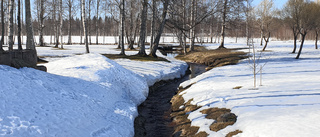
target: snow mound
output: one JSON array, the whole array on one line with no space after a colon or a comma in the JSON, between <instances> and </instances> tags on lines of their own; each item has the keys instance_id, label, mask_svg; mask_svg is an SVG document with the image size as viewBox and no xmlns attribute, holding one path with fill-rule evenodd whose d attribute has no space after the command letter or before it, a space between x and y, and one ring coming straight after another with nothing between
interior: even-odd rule
<instances>
[{"instance_id":1,"label":"snow mound","mask_svg":"<svg viewBox=\"0 0 320 137\"><path fill-rule=\"evenodd\" d=\"M171 62L157 61L134 61L127 59L119 59L115 60L116 62L125 68L126 68L141 76L141 77L147 81L148 86L152 86L155 83L162 80L168 80L172 79L179 78L184 75L187 69L188 69L188 65L186 62L177 60L173 58L167 58L169 57L160 56L166 58Z\"/></svg>"},{"instance_id":2,"label":"snow mound","mask_svg":"<svg viewBox=\"0 0 320 137\"><path fill-rule=\"evenodd\" d=\"M50 136L64 137L69 136L86 137L90 136L94 137L103 136L133 136L133 122L137 114L136 106L146 99L148 91L148 87L144 79L114 62L98 54L88 54L78 56L70 57L55 61L46 65L50 73L43 72L29 68L16 69L6 66L0 65L0 76L4 81L0 83L1 88L0 93L0 135L9 136L31 136L35 137L40 136L52 137Z\"/></svg>"}]
</instances>

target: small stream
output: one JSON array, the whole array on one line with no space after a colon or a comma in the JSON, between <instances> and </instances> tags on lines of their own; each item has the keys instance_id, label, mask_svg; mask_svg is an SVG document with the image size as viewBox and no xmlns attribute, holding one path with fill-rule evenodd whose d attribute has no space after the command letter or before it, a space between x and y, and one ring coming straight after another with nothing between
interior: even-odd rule
<instances>
[{"instance_id":1,"label":"small stream","mask_svg":"<svg viewBox=\"0 0 320 137\"><path fill-rule=\"evenodd\" d=\"M149 90L149 95L145 102L142 103L138 108L139 115L135 121L135 137L171 137L173 133L173 127L169 125L172 121L170 116L171 110L171 106L170 99L175 95L180 83L202 74L205 70L206 66L192 63L189 63L189 70L187 74L181 78L167 81L163 81L159 82L152 86Z\"/></svg>"}]
</instances>

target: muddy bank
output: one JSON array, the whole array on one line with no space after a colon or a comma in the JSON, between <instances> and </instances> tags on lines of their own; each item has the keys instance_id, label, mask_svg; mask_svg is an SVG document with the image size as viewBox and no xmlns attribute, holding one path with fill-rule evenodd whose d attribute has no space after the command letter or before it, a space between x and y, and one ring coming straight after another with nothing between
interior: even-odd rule
<instances>
[{"instance_id":1,"label":"muddy bank","mask_svg":"<svg viewBox=\"0 0 320 137\"><path fill-rule=\"evenodd\" d=\"M209 135L205 132L198 132L198 131L200 127L192 126L191 125L191 121L188 119L189 113L197 110L203 106L192 105L191 103L192 99L187 101L186 102L180 93L189 88L191 86L184 88L180 87L177 94L173 97L171 101L170 101L172 105L172 112L170 116L171 116L173 120L171 125L175 126L174 127L173 137L179 137L181 136L186 137L190 136L199 137L205 137ZM237 117L233 112L232 114L230 109L222 108L211 108L203 110L199 111L207 116L204 117L207 119L214 119L214 123L213 121L210 126L210 130L216 132L225 128L230 125L232 125L237 121ZM228 133L226 137L230 137L239 133L241 133L242 132L238 130Z\"/></svg>"}]
</instances>

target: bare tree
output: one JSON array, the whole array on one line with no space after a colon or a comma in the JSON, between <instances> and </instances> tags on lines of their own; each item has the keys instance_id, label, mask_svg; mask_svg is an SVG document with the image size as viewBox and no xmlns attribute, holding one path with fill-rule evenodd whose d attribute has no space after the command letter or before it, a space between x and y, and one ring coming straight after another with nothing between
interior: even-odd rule
<instances>
[{"instance_id":1,"label":"bare tree","mask_svg":"<svg viewBox=\"0 0 320 137\"><path fill-rule=\"evenodd\" d=\"M9 0L9 16L8 14L9 20L9 33L8 31L9 35L8 33L9 39L9 50L12 51L13 49L13 43L14 45L13 37L14 25L13 27L14 22L13 19L14 15L13 17L14 7L15 7L14 4L15 4L14 0Z\"/></svg>"},{"instance_id":2,"label":"bare tree","mask_svg":"<svg viewBox=\"0 0 320 137\"><path fill-rule=\"evenodd\" d=\"M296 52L297 38L299 33L299 29L301 17L302 5L303 1L301 0L289 0L286 4L282 10L282 15L283 19L287 25L291 28L293 34L294 42L294 47L292 53L294 53Z\"/></svg>"},{"instance_id":3,"label":"bare tree","mask_svg":"<svg viewBox=\"0 0 320 137\"><path fill-rule=\"evenodd\" d=\"M261 43L259 44L263 45L262 44L263 39L265 42L265 44L262 51L265 51L266 48L270 38L271 34L271 22L272 24L274 13L275 15L273 8L273 0L265 0L261 1L257 8L256 12L259 22L261 37Z\"/></svg>"},{"instance_id":4,"label":"bare tree","mask_svg":"<svg viewBox=\"0 0 320 137\"><path fill-rule=\"evenodd\" d=\"M81 0L81 4L82 2L81 7L82 11L82 15L83 21L82 19L83 25L83 29L85 36L85 41L86 53L90 53L89 49L88 40L87 24L87 21L85 9L86 8L85 5L85 0Z\"/></svg>"},{"instance_id":5,"label":"bare tree","mask_svg":"<svg viewBox=\"0 0 320 137\"><path fill-rule=\"evenodd\" d=\"M156 3L157 5L156 0L152 0L152 10L151 25L151 30L150 43L150 47L153 47L153 43L155 30L155 26L156 14Z\"/></svg>"},{"instance_id":6,"label":"bare tree","mask_svg":"<svg viewBox=\"0 0 320 137\"><path fill-rule=\"evenodd\" d=\"M40 4L39 13L39 44L40 46L44 46L43 30L45 26L44 25L44 19L45 19L44 15L45 11L44 4L45 0L39 0L39 6Z\"/></svg>"},{"instance_id":7,"label":"bare tree","mask_svg":"<svg viewBox=\"0 0 320 137\"><path fill-rule=\"evenodd\" d=\"M72 32L72 12L73 4L73 0L68 0L67 2L69 18L68 34L68 42L67 42L69 45L72 44L72 36L71 38Z\"/></svg>"},{"instance_id":8,"label":"bare tree","mask_svg":"<svg viewBox=\"0 0 320 137\"><path fill-rule=\"evenodd\" d=\"M221 35L220 46L217 48L225 48L224 45L224 41L225 35L226 25L227 11L228 0L224 0L223 5L222 18L222 22Z\"/></svg>"},{"instance_id":9,"label":"bare tree","mask_svg":"<svg viewBox=\"0 0 320 137\"><path fill-rule=\"evenodd\" d=\"M63 35L62 31L63 21L63 16L62 18L63 13L63 9L62 0L60 0L59 5L59 32L61 41L60 39L61 47L62 50L63 48Z\"/></svg>"},{"instance_id":10,"label":"bare tree","mask_svg":"<svg viewBox=\"0 0 320 137\"><path fill-rule=\"evenodd\" d=\"M30 0L25 0L25 13L26 27L27 37L26 48L30 50L34 50L34 51L36 50L34 42L33 32L31 12L30 4ZM36 52L35 53L36 55Z\"/></svg>"},{"instance_id":11,"label":"bare tree","mask_svg":"<svg viewBox=\"0 0 320 137\"><path fill-rule=\"evenodd\" d=\"M4 35L4 25L5 27L4 20L4 0L1 0L1 25L2 31L1 36L0 47L0 51L3 51Z\"/></svg>"},{"instance_id":12,"label":"bare tree","mask_svg":"<svg viewBox=\"0 0 320 137\"><path fill-rule=\"evenodd\" d=\"M316 13L317 11L317 7L315 3L303 2L301 2L302 5L301 20L299 28L299 32L301 35L302 36L301 43L298 53L296 57L296 59L300 59L299 58L301 54L304 42L306 36L309 31L315 28L316 20L318 17Z\"/></svg>"},{"instance_id":13,"label":"bare tree","mask_svg":"<svg viewBox=\"0 0 320 137\"><path fill-rule=\"evenodd\" d=\"M92 44L91 37L91 6L93 2L91 1L93 0L88 0L89 4L88 2L88 13L87 24L88 30L89 44Z\"/></svg>"},{"instance_id":14,"label":"bare tree","mask_svg":"<svg viewBox=\"0 0 320 137\"><path fill-rule=\"evenodd\" d=\"M140 31L140 49L138 54L141 56L146 56L145 48L145 44L146 30L147 13L148 0L144 0L142 1L143 7L141 15L141 24L140 28L141 26Z\"/></svg>"},{"instance_id":15,"label":"bare tree","mask_svg":"<svg viewBox=\"0 0 320 137\"><path fill-rule=\"evenodd\" d=\"M97 18L95 23L96 33L96 44L98 44L98 37L99 33L98 24L99 14L100 0L97 0L96 9L96 18Z\"/></svg>"},{"instance_id":16,"label":"bare tree","mask_svg":"<svg viewBox=\"0 0 320 137\"><path fill-rule=\"evenodd\" d=\"M17 23L18 27L18 32L17 36L18 42L18 50L22 50L22 46L21 35L21 0L18 0L18 14L17 12L18 16L17 14L18 25Z\"/></svg>"},{"instance_id":17,"label":"bare tree","mask_svg":"<svg viewBox=\"0 0 320 137\"><path fill-rule=\"evenodd\" d=\"M124 55L125 55L124 44L124 29L125 13L125 2L124 0L120 0L120 6L119 4L120 8L119 7L120 11L120 15L119 17L120 17L119 30L120 34L119 32L119 42L121 49L121 53L119 54Z\"/></svg>"},{"instance_id":18,"label":"bare tree","mask_svg":"<svg viewBox=\"0 0 320 137\"><path fill-rule=\"evenodd\" d=\"M163 5L163 9L162 13L161 22L159 25L156 37L155 36L155 40L153 46L154 47L150 47L150 52L151 50L150 55L153 57L157 57L156 52L159 44L160 38L162 33L167 20L166 19L167 14L168 10L168 7L170 0L164 0Z\"/></svg>"},{"instance_id":19,"label":"bare tree","mask_svg":"<svg viewBox=\"0 0 320 137\"><path fill-rule=\"evenodd\" d=\"M140 0L136 1L137 0L131 0L129 4L130 4L130 10L126 11L129 12L130 12L129 15L130 17L126 19L126 35L127 39L129 46L128 44L128 49L134 49L134 47L133 47L136 37L139 27L139 17L140 12L138 12L139 8L139 7L135 5L139 4Z\"/></svg>"},{"instance_id":20,"label":"bare tree","mask_svg":"<svg viewBox=\"0 0 320 137\"><path fill-rule=\"evenodd\" d=\"M245 10L246 18L246 36L247 46L249 46L249 38L251 37L250 34L250 22L252 17L251 14L251 4L252 0L246 0L246 12Z\"/></svg>"},{"instance_id":21,"label":"bare tree","mask_svg":"<svg viewBox=\"0 0 320 137\"><path fill-rule=\"evenodd\" d=\"M195 18L196 14L197 0L191 0L191 17L190 21L191 19L191 24L192 28L190 30L190 39L191 37L190 42L190 51L194 51L195 35Z\"/></svg>"}]
</instances>

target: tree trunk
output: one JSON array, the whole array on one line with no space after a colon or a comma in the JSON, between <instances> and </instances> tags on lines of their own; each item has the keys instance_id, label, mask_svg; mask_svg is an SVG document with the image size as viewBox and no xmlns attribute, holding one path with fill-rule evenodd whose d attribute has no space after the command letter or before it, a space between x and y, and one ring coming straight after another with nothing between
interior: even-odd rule
<instances>
[{"instance_id":1,"label":"tree trunk","mask_svg":"<svg viewBox=\"0 0 320 137\"><path fill-rule=\"evenodd\" d=\"M148 0L143 0L143 7L141 17L141 21L140 36L140 49L138 54L141 56L146 56L145 47L146 27L147 16L147 12Z\"/></svg>"},{"instance_id":2,"label":"tree trunk","mask_svg":"<svg viewBox=\"0 0 320 137\"><path fill-rule=\"evenodd\" d=\"M85 36L85 41L86 53L91 53L89 51L88 38L87 25L87 21L85 11L85 7L86 9L85 4L85 0L81 0L82 4L81 8L82 10L83 25L83 29Z\"/></svg>"},{"instance_id":3,"label":"tree trunk","mask_svg":"<svg viewBox=\"0 0 320 137\"><path fill-rule=\"evenodd\" d=\"M14 0L10 0L9 3L9 17L8 15L9 19L9 35L8 33L9 41L9 50L12 51L13 49L14 40L13 42L13 36L14 26L13 28L14 23L13 19L14 3L15 3Z\"/></svg>"},{"instance_id":4,"label":"tree trunk","mask_svg":"<svg viewBox=\"0 0 320 137\"><path fill-rule=\"evenodd\" d=\"M318 49L318 44L317 46L318 41L318 37L319 33L317 29L316 31L315 42L315 49Z\"/></svg>"},{"instance_id":5,"label":"tree trunk","mask_svg":"<svg viewBox=\"0 0 320 137\"><path fill-rule=\"evenodd\" d=\"M0 47L0 51L3 51L4 35L4 25L5 27L4 20L4 0L1 0L1 25L2 31L1 36Z\"/></svg>"},{"instance_id":6,"label":"tree trunk","mask_svg":"<svg viewBox=\"0 0 320 137\"><path fill-rule=\"evenodd\" d=\"M26 19L25 17L26 22L26 26L27 38L26 48L32 50L36 50L35 47L33 33L32 21L30 4L30 0L25 0L25 10L26 14L25 12Z\"/></svg>"},{"instance_id":7,"label":"tree trunk","mask_svg":"<svg viewBox=\"0 0 320 137\"><path fill-rule=\"evenodd\" d=\"M228 0L224 0L224 5L222 18L223 22L222 22L221 37L220 46L217 48L225 48L224 45L225 31L226 23L226 19L227 5Z\"/></svg>"},{"instance_id":8,"label":"tree trunk","mask_svg":"<svg viewBox=\"0 0 320 137\"><path fill-rule=\"evenodd\" d=\"M44 46L43 32L44 24L44 0L40 0L39 3L40 1L40 6L39 13L40 11L39 16L39 44L40 46Z\"/></svg>"},{"instance_id":9,"label":"tree trunk","mask_svg":"<svg viewBox=\"0 0 320 137\"><path fill-rule=\"evenodd\" d=\"M195 12L196 0L192 0L191 11L191 26L192 28L190 30L190 35L191 39L190 44L190 51L194 51L195 35Z\"/></svg>"},{"instance_id":10,"label":"tree trunk","mask_svg":"<svg viewBox=\"0 0 320 137\"><path fill-rule=\"evenodd\" d=\"M297 34L294 34L294 47L292 53L295 53L296 51L297 45L296 47L297 43Z\"/></svg>"},{"instance_id":11,"label":"tree trunk","mask_svg":"<svg viewBox=\"0 0 320 137\"><path fill-rule=\"evenodd\" d=\"M87 31L89 39L89 44L92 44L91 37L91 6L90 6L92 2L92 0L89 0L88 13L88 18L87 22L88 32Z\"/></svg>"},{"instance_id":12,"label":"tree trunk","mask_svg":"<svg viewBox=\"0 0 320 137\"><path fill-rule=\"evenodd\" d=\"M83 27L83 20L82 13L82 9L80 10L81 14L81 21L82 23L80 25L80 43L81 45L83 40L82 39L83 33L82 35L82 30L84 30ZM82 1L80 4L80 7L82 7Z\"/></svg>"},{"instance_id":13,"label":"tree trunk","mask_svg":"<svg viewBox=\"0 0 320 137\"><path fill-rule=\"evenodd\" d=\"M18 0L18 18L17 16L18 20L18 37L17 35L18 41L18 50L22 50L22 46L21 35L21 0Z\"/></svg>"},{"instance_id":14,"label":"tree trunk","mask_svg":"<svg viewBox=\"0 0 320 137\"><path fill-rule=\"evenodd\" d=\"M71 33L72 25L72 0L69 0L68 3L69 16L69 20L68 33L68 45L71 45L72 43L72 37L71 39L72 31Z\"/></svg>"},{"instance_id":15,"label":"tree trunk","mask_svg":"<svg viewBox=\"0 0 320 137\"><path fill-rule=\"evenodd\" d=\"M121 0L120 3L120 21L119 25L120 29L119 40L120 47L121 49L121 53L119 54L124 55L125 55L124 42L124 23L125 19L124 4L125 6L124 0Z\"/></svg>"},{"instance_id":16,"label":"tree trunk","mask_svg":"<svg viewBox=\"0 0 320 137\"><path fill-rule=\"evenodd\" d=\"M56 10L57 6L56 8L57 4L56 6L56 0L54 0L53 3L54 3L53 6L54 20L55 29L54 27L55 37L55 48L58 48L59 40L59 27L57 26L59 26L56 15Z\"/></svg>"},{"instance_id":17,"label":"tree trunk","mask_svg":"<svg viewBox=\"0 0 320 137\"><path fill-rule=\"evenodd\" d=\"M100 0L97 0L97 4L96 15L96 20L95 24L96 32L96 43L98 46L98 39L99 31L98 27L99 15L99 10Z\"/></svg>"},{"instance_id":18,"label":"tree trunk","mask_svg":"<svg viewBox=\"0 0 320 137\"><path fill-rule=\"evenodd\" d=\"M249 37L250 39L249 32L249 7L250 9L249 5L250 6L249 0L246 0L247 7L246 8L246 42L248 47L249 45Z\"/></svg>"},{"instance_id":19,"label":"tree trunk","mask_svg":"<svg viewBox=\"0 0 320 137\"><path fill-rule=\"evenodd\" d=\"M151 26L151 30L150 45L150 50L153 46L154 36L155 28L155 24L156 10L156 0L152 0L152 17Z\"/></svg>"},{"instance_id":20,"label":"tree trunk","mask_svg":"<svg viewBox=\"0 0 320 137\"><path fill-rule=\"evenodd\" d=\"M59 27L59 31L61 40L60 41L61 45L61 49L63 49L63 35L62 30L63 20L62 15L63 13L62 0L60 0L59 7L59 20L60 18L59 22L60 20Z\"/></svg>"},{"instance_id":21,"label":"tree trunk","mask_svg":"<svg viewBox=\"0 0 320 137\"><path fill-rule=\"evenodd\" d=\"M134 26L133 23L134 25L133 16L135 11L133 10L135 5L134 6L134 1L131 1L130 8L130 18L129 22L128 22L130 26L129 25L129 29L130 30L126 29L127 39L129 46L128 44L128 49L132 50L133 48L134 50L133 44L134 46L134 40L133 36L135 32L133 30ZM137 20L138 22L138 18L137 16Z\"/></svg>"},{"instance_id":22,"label":"tree trunk","mask_svg":"<svg viewBox=\"0 0 320 137\"><path fill-rule=\"evenodd\" d=\"M165 0L164 3L163 7L162 20L158 30L157 34L155 38L154 45L151 50L150 55L153 57L157 57L156 53L159 43L161 36L162 33L166 22L166 18L168 10L169 0Z\"/></svg>"},{"instance_id":23,"label":"tree trunk","mask_svg":"<svg viewBox=\"0 0 320 137\"><path fill-rule=\"evenodd\" d=\"M300 48L297 55L295 59L299 59L299 58L301 54L304 42L305 38L305 37L307 33L305 32L306 33L302 33L301 36L301 43Z\"/></svg>"},{"instance_id":24,"label":"tree trunk","mask_svg":"<svg viewBox=\"0 0 320 137\"><path fill-rule=\"evenodd\" d=\"M264 37L265 44L262 51L266 51L265 50L269 41L270 36L271 36L270 32L268 32L268 37L266 38Z\"/></svg>"}]
</instances>

